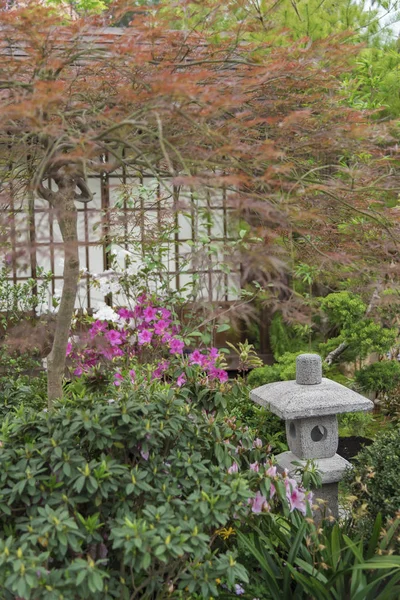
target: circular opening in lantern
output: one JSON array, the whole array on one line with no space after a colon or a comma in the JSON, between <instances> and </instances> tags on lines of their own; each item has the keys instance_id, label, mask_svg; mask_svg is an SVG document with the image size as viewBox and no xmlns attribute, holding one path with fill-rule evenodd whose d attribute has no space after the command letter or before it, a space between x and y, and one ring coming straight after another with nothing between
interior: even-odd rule
<instances>
[{"instance_id":1,"label":"circular opening in lantern","mask_svg":"<svg viewBox=\"0 0 400 600\"><path fill-rule=\"evenodd\" d=\"M327 436L327 429L323 426L315 426L311 431L311 439L315 442L319 442L325 440Z\"/></svg>"},{"instance_id":2,"label":"circular opening in lantern","mask_svg":"<svg viewBox=\"0 0 400 600\"><path fill-rule=\"evenodd\" d=\"M289 428L289 433L291 437L295 438L296 436L296 430L295 426L293 422L291 422Z\"/></svg>"}]
</instances>

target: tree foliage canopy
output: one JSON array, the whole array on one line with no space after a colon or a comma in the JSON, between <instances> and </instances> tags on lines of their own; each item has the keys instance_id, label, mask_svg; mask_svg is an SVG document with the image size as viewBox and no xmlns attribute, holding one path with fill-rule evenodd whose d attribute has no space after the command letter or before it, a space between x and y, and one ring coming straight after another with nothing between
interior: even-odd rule
<instances>
[{"instance_id":1,"label":"tree foliage canopy","mask_svg":"<svg viewBox=\"0 0 400 600\"><path fill-rule=\"evenodd\" d=\"M280 30L271 29L263 42L264 23L249 17L217 37L200 25L189 30L170 30L170 16L163 10L135 12L130 26L123 29L103 28L104 20L86 16L68 23L51 9L35 4L0 13L2 36L0 74L1 101L0 132L2 197L5 201L37 194L49 202L58 219L65 246L64 284L54 345L49 358L49 393L52 398L61 395L61 380L79 273L75 202L90 202L87 174L117 171L123 166L133 174L148 172L158 179L167 193L172 194L171 184L189 186L202 195L224 187L238 215L249 222L264 241L263 261L258 247L250 248L243 270L244 279L278 283L286 259L296 253L312 259L342 280L357 264L366 275L385 270L396 247L390 206L396 203L398 184L394 169L395 159L385 156L385 148L396 143L395 133L376 124L371 128L368 115L345 106L339 92L341 76L350 69L349 60L357 47L346 44L346 34L308 44L287 36L283 47ZM116 23L124 17L127 9L112 5L111 14ZM361 220L346 230L351 214Z\"/></svg>"}]
</instances>

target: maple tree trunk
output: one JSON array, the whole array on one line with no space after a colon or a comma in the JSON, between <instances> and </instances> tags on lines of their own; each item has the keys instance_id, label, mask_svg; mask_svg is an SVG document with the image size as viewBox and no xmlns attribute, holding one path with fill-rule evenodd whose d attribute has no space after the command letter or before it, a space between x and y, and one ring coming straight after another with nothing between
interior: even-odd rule
<instances>
[{"instance_id":1,"label":"maple tree trunk","mask_svg":"<svg viewBox=\"0 0 400 600\"><path fill-rule=\"evenodd\" d=\"M55 205L57 219L61 232L64 244L64 259L63 288L57 318L55 334L51 351L47 358L48 381L47 385L48 393L48 408L52 407L54 401L62 397L62 384L65 371L66 351L74 311L79 279L79 259L77 229L77 211L75 207L73 189L69 195L63 194L63 200Z\"/></svg>"}]
</instances>

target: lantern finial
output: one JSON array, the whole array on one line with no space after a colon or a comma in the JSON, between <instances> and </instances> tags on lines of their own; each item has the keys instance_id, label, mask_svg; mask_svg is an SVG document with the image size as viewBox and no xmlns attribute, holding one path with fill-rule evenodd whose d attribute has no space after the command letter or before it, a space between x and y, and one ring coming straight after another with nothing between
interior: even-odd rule
<instances>
[{"instance_id":1,"label":"lantern finial","mask_svg":"<svg viewBox=\"0 0 400 600\"><path fill-rule=\"evenodd\" d=\"M302 385L311 385L320 384L322 380L322 364L321 357L316 354L300 354L296 360L296 383Z\"/></svg>"}]
</instances>

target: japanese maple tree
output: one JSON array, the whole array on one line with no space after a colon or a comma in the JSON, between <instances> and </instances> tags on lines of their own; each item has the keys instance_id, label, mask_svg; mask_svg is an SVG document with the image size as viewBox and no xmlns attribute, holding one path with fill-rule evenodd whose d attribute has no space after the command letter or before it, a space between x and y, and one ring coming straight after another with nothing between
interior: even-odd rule
<instances>
[{"instance_id":1,"label":"japanese maple tree","mask_svg":"<svg viewBox=\"0 0 400 600\"><path fill-rule=\"evenodd\" d=\"M346 46L340 36L310 44L303 40L281 42L281 32L269 32L266 40L251 41L256 22L244 20L222 36L209 35L206 30L172 31L162 11L137 12L127 28L104 28L104 18L87 17L68 22L51 9L31 3L27 7L1 12L0 121L2 194L23 197L29 193L45 199L54 210L64 242L64 282L52 349L48 358L48 403L61 396L67 344L76 297L79 275L76 202L90 202L92 196L87 181L88 174L115 171L122 166L133 173L151 173L164 185L189 185L201 194L225 187L240 216L252 224L264 240L263 247L250 247L244 263L244 274L261 282L278 281L290 249L286 252L282 239L295 236L325 261L346 257L346 242L342 246L335 240L342 211L355 210L369 222L388 231L390 215L377 215L370 206L383 191L388 197L396 191L395 174L388 160L383 160L381 145L392 139L387 131L368 130L368 116L345 107L337 92L339 76L348 68L347 61L354 48ZM129 7L111 6L112 19L118 24ZM351 260L366 250L357 246L357 238L350 243ZM369 159L355 159L362 142ZM323 240L326 227L335 243L329 245Z\"/></svg>"}]
</instances>

